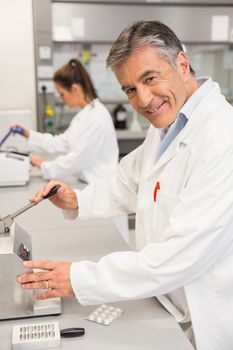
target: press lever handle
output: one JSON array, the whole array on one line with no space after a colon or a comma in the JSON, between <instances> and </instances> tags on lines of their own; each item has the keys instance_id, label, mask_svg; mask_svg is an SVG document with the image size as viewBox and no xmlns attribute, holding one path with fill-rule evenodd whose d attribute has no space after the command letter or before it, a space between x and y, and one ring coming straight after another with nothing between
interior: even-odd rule
<instances>
[{"instance_id":1,"label":"press lever handle","mask_svg":"<svg viewBox=\"0 0 233 350\"><path fill-rule=\"evenodd\" d=\"M74 337L78 337L84 335L85 333L85 329L83 328L66 328L68 329L64 329L60 331L60 333L61 337L68 338Z\"/></svg>"},{"instance_id":2,"label":"press lever handle","mask_svg":"<svg viewBox=\"0 0 233 350\"><path fill-rule=\"evenodd\" d=\"M38 203L29 203L29 204L20 209L12 214L10 214L1 219L0 220L0 234L2 233L6 233L10 231L10 228L13 222L13 219L37 204ZM62 185L58 184L51 189L47 195L43 196L43 199L45 199L49 198L54 195L61 186Z\"/></svg>"},{"instance_id":3,"label":"press lever handle","mask_svg":"<svg viewBox=\"0 0 233 350\"><path fill-rule=\"evenodd\" d=\"M47 199L54 195L54 193L55 195L57 191L61 186L62 185L58 184L56 185L51 189L47 195L43 196L43 199Z\"/></svg>"},{"instance_id":4,"label":"press lever handle","mask_svg":"<svg viewBox=\"0 0 233 350\"><path fill-rule=\"evenodd\" d=\"M19 215L26 211L37 204L38 203L31 203L27 205L20 209L14 213L10 215L12 219L13 219ZM51 189L47 195L43 196L43 199L47 199L54 195L61 186L62 185L58 184L56 185Z\"/></svg>"}]
</instances>

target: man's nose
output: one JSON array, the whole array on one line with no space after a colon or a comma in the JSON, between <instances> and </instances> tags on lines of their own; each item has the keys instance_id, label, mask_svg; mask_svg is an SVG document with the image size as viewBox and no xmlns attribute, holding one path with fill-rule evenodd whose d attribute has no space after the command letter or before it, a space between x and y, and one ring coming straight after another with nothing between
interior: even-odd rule
<instances>
[{"instance_id":1,"label":"man's nose","mask_svg":"<svg viewBox=\"0 0 233 350\"><path fill-rule=\"evenodd\" d=\"M149 88L143 86L142 88L138 89L138 106L142 108L149 106L153 98L153 96Z\"/></svg>"}]
</instances>

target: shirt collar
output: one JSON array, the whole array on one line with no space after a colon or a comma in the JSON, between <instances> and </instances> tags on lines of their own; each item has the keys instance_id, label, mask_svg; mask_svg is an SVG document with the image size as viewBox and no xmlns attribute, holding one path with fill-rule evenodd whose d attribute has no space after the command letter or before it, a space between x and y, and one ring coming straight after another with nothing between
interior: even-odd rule
<instances>
[{"instance_id":1,"label":"shirt collar","mask_svg":"<svg viewBox=\"0 0 233 350\"><path fill-rule=\"evenodd\" d=\"M182 107L179 112L176 119L172 125L176 123L178 118L180 114L183 114L187 119L188 120L191 116L193 113L195 109L206 95L213 89L215 85L210 77L202 77L197 79L198 83L199 82L200 86L191 96ZM164 137L168 131L170 127L166 127L164 128L160 128L158 129L160 136L161 140L161 142Z\"/></svg>"},{"instance_id":2,"label":"shirt collar","mask_svg":"<svg viewBox=\"0 0 233 350\"><path fill-rule=\"evenodd\" d=\"M201 77L203 78L198 78L197 81L201 84L200 86L191 96L182 107L178 114L183 113L187 119L189 119L193 113L196 108L207 94L214 88L214 84L211 78L207 77Z\"/></svg>"}]
</instances>

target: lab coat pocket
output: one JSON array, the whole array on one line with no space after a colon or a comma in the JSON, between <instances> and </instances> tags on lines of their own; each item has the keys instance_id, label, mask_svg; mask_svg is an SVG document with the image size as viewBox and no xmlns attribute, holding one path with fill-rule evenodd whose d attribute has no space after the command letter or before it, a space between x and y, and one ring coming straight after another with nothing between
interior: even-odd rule
<instances>
[{"instance_id":1,"label":"lab coat pocket","mask_svg":"<svg viewBox=\"0 0 233 350\"><path fill-rule=\"evenodd\" d=\"M168 195L161 190L161 185L158 189L157 182L153 181L148 181L141 186L139 194L138 208L137 219L139 223L143 225L144 229L144 240L143 245L150 242L163 241L164 239L164 231L169 224L170 215L177 201L178 196L174 195ZM155 191L155 186L157 186L157 190Z\"/></svg>"},{"instance_id":2,"label":"lab coat pocket","mask_svg":"<svg viewBox=\"0 0 233 350\"><path fill-rule=\"evenodd\" d=\"M159 241L163 241L167 239L169 237L166 237L165 232L166 229L170 224L172 212L174 208L178 201L178 196L176 195L171 195L164 192L160 190L158 194L156 202L157 210L157 233L156 235Z\"/></svg>"}]
</instances>

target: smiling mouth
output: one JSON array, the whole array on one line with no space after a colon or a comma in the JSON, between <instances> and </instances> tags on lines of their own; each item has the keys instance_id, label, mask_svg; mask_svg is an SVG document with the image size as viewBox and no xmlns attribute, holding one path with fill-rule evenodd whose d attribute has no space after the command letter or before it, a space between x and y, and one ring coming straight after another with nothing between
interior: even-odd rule
<instances>
[{"instance_id":1,"label":"smiling mouth","mask_svg":"<svg viewBox=\"0 0 233 350\"><path fill-rule=\"evenodd\" d=\"M165 100L163 101L162 102L162 103L157 106L155 106L151 108L147 109L143 109L142 113L143 112L149 115L153 114L157 114L157 113L160 109L167 101Z\"/></svg>"}]
</instances>

